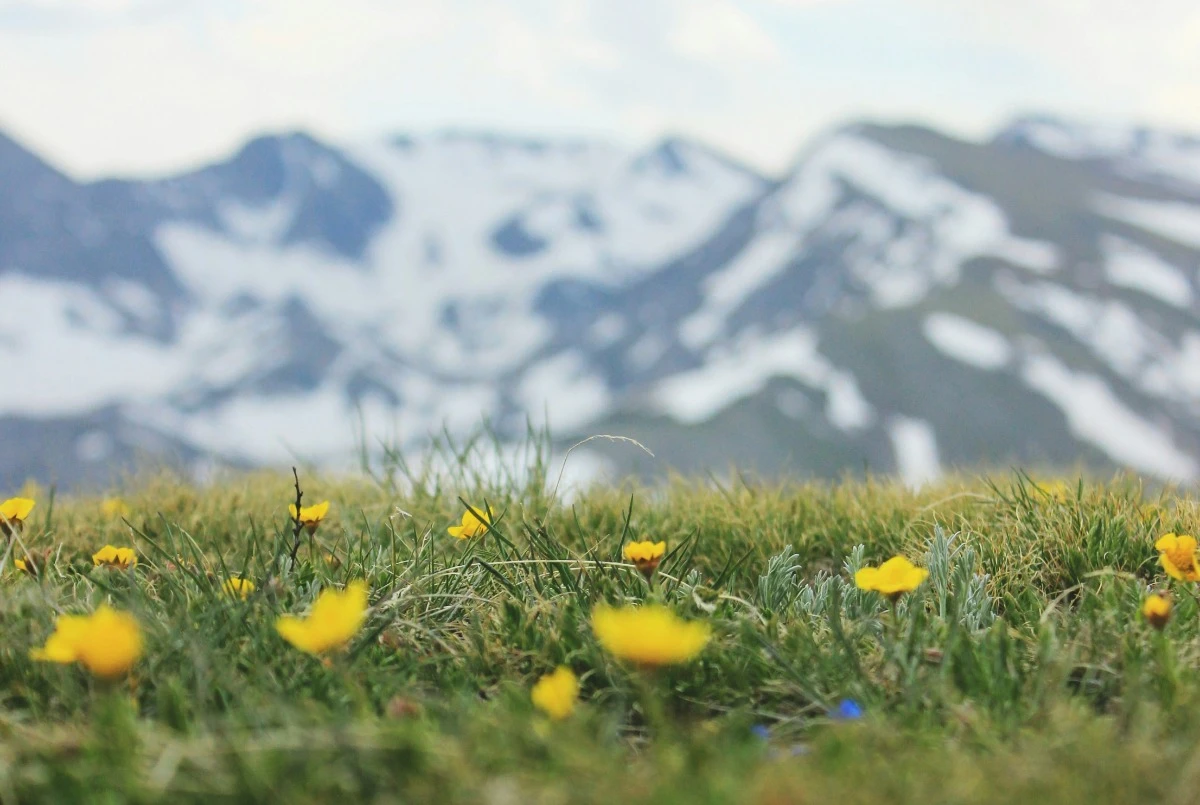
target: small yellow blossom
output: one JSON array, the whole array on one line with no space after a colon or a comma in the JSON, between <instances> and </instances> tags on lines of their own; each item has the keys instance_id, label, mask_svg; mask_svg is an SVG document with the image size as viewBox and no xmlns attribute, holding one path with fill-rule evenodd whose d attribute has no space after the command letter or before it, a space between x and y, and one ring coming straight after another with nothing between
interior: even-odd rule
<instances>
[{"instance_id":1,"label":"small yellow blossom","mask_svg":"<svg viewBox=\"0 0 1200 805\"><path fill-rule=\"evenodd\" d=\"M33 499L21 497L7 499L0 504L0 534L11 535L14 530L20 530L25 520L29 515L36 503Z\"/></svg>"},{"instance_id":2,"label":"small yellow blossom","mask_svg":"<svg viewBox=\"0 0 1200 805\"><path fill-rule=\"evenodd\" d=\"M876 591L890 598L896 598L903 593L916 589L928 577L928 570L914 566L906 557L899 556L891 558L877 568L867 567L858 570L855 575L856 586L861 589Z\"/></svg>"},{"instance_id":3,"label":"small yellow blossom","mask_svg":"<svg viewBox=\"0 0 1200 805\"><path fill-rule=\"evenodd\" d=\"M448 527L448 533L459 539L465 539L479 536L486 533L495 521L493 508L489 505L484 509L477 509L484 514L486 521L480 520L472 510L468 509L462 516L461 525Z\"/></svg>"},{"instance_id":4,"label":"small yellow blossom","mask_svg":"<svg viewBox=\"0 0 1200 805\"><path fill-rule=\"evenodd\" d=\"M32 576L39 576L44 568L49 564L49 558L51 554L51 550L47 549L40 554L31 554L27 553L24 558L14 558L13 563L15 568Z\"/></svg>"},{"instance_id":5,"label":"small yellow blossom","mask_svg":"<svg viewBox=\"0 0 1200 805\"><path fill-rule=\"evenodd\" d=\"M300 650L314 654L319 654L343 646L355 635L366 618L368 599L368 587L364 581L352 581L343 592L324 590L313 605L307 617L282 616L276 620L276 629L284 639Z\"/></svg>"},{"instance_id":6,"label":"small yellow blossom","mask_svg":"<svg viewBox=\"0 0 1200 805\"><path fill-rule=\"evenodd\" d=\"M32 650L30 654L34 660L66 664L78 662L96 676L111 679L126 673L141 656L143 641L140 627L136 619L129 613L115 610L102 604L92 615L64 615L57 618L55 630L41 648Z\"/></svg>"},{"instance_id":7,"label":"small yellow blossom","mask_svg":"<svg viewBox=\"0 0 1200 805\"><path fill-rule=\"evenodd\" d=\"M223 583L222 588L225 593L232 596L238 596L244 600L256 589L256 586L251 580L235 576L229 578Z\"/></svg>"},{"instance_id":8,"label":"small yellow blossom","mask_svg":"<svg viewBox=\"0 0 1200 805\"><path fill-rule=\"evenodd\" d=\"M329 501L325 501L311 506L302 506L298 511L295 503L289 504L289 513L294 521L299 521L312 535L315 531L328 512L330 505Z\"/></svg>"},{"instance_id":9,"label":"small yellow blossom","mask_svg":"<svg viewBox=\"0 0 1200 805\"><path fill-rule=\"evenodd\" d=\"M615 608L600 604L593 612L592 621L593 631L603 647L612 654L641 666L654 667L685 662L698 655L711 638L711 629L707 623L681 620L669 609L660 605Z\"/></svg>"},{"instance_id":10,"label":"small yellow blossom","mask_svg":"<svg viewBox=\"0 0 1200 805\"><path fill-rule=\"evenodd\" d=\"M647 579L651 578L659 565L666 549L666 543L662 541L656 543L648 541L632 542L624 546L622 554L626 561L632 562Z\"/></svg>"},{"instance_id":11,"label":"small yellow blossom","mask_svg":"<svg viewBox=\"0 0 1200 805\"><path fill-rule=\"evenodd\" d=\"M122 569L128 569L136 566L138 562L136 554L133 548L125 547L117 547L110 545L106 545L92 556L94 566L103 566Z\"/></svg>"},{"instance_id":12,"label":"small yellow blossom","mask_svg":"<svg viewBox=\"0 0 1200 805\"><path fill-rule=\"evenodd\" d=\"M1169 576L1177 580L1195 581L1200 580L1200 568L1196 561L1197 541L1193 536L1168 533L1159 538L1155 544L1155 549L1160 552L1160 562Z\"/></svg>"},{"instance_id":13,"label":"small yellow blossom","mask_svg":"<svg viewBox=\"0 0 1200 805\"><path fill-rule=\"evenodd\" d=\"M1161 630L1165 627L1169 619L1172 607L1170 599L1160 594L1152 594L1144 600L1141 610L1142 615L1149 624L1156 629Z\"/></svg>"},{"instance_id":14,"label":"small yellow blossom","mask_svg":"<svg viewBox=\"0 0 1200 805\"><path fill-rule=\"evenodd\" d=\"M103 516L115 519L126 517L130 514L130 508L126 502L119 498L105 498L100 505L100 509Z\"/></svg>"},{"instance_id":15,"label":"small yellow blossom","mask_svg":"<svg viewBox=\"0 0 1200 805\"><path fill-rule=\"evenodd\" d=\"M554 720L564 719L572 713L575 707L579 692L579 684L576 676L568 667L560 666L552 673L541 677L534 685L531 691L531 698L534 705Z\"/></svg>"},{"instance_id":16,"label":"small yellow blossom","mask_svg":"<svg viewBox=\"0 0 1200 805\"><path fill-rule=\"evenodd\" d=\"M1059 503L1065 503L1076 493L1077 487L1068 484L1064 481L1060 480L1054 480L1052 481L1035 482L1033 486L1042 496Z\"/></svg>"}]
</instances>

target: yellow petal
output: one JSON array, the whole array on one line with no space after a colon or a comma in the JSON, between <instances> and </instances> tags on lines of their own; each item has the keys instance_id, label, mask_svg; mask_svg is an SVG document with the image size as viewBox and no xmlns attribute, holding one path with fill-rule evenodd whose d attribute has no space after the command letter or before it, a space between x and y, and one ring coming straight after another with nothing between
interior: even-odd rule
<instances>
[{"instance_id":1,"label":"yellow petal","mask_svg":"<svg viewBox=\"0 0 1200 805\"><path fill-rule=\"evenodd\" d=\"M131 613L114 610L106 605L101 605L89 620L86 628L75 643L79 662L95 675L104 678L113 678L126 673L141 656L143 644L140 626Z\"/></svg>"},{"instance_id":2,"label":"yellow petal","mask_svg":"<svg viewBox=\"0 0 1200 805\"><path fill-rule=\"evenodd\" d=\"M1155 543L1155 549L1159 551L1165 551L1172 550L1175 546L1176 536L1173 532L1162 535Z\"/></svg>"},{"instance_id":3,"label":"yellow petal","mask_svg":"<svg viewBox=\"0 0 1200 805\"><path fill-rule=\"evenodd\" d=\"M6 500L0 504L0 517L11 522L17 522L22 521L28 517L35 505L35 501L29 498L19 497Z\"/></svg>"},{"instance_id":4,"label":"yellow petal","mask_svg":"<svg viewBox=\"0 0 1200 805\"><path fill-rule=\"evenodd\" d=\"M578 698L579 688L578 679L572 671L564 666L560 666L552 673L540 678L531 690L531 699L534 705L553 719L558 720L569 716L574 709Z\"/></svg>"},{"instance_id":5,"label":"yellow petal","mask_svg":"<svg viewBox=\"0 0 1200 805\"><path fill-rule=\"evenodd\" d=\"M285 615L278 618L276 622L276 630L285 640L300 650L310 653L318 653L311 630L307 626L305 622L298 618L289 615Z\"/></svg>"},{"instance_id":6,"label":"yellow petal","mask_svg":"<svg viewBox=\"0 0 1200 805\"><path fill-rule=\"evenodd\" d=\"M878 571L876 568L866 567L857 571L855 575L855 584L859 589L868 590L874 590Z\"/></svg>"},{"instance_id":7,"label":"yellow petal","mask_svg":"<svg viewBox=\"0 0 1200 805\"><path fill-rule=\"evenodd\" d=\"M1160 553L1160 561L1166 573L1172 578L1178 580L1183 580L1183 572L1172 562L1167 553Z\"/></svg>"},{"instance_id":8,"label":"yellow petal","mask_svg":"<svg viewBox=\"0 0 1200 805\"><path fill-rule=\"evenodd\" d=\"M618 609L602 605L594 609L592 621L593 631L601 645L612 654L640 665L655 666L680 663L691 659L703 649L711 637L711 628L707 623L681 620L670 610L660 605L647 605L643 607L625 607Z\"/></svg>"}]
</instances>

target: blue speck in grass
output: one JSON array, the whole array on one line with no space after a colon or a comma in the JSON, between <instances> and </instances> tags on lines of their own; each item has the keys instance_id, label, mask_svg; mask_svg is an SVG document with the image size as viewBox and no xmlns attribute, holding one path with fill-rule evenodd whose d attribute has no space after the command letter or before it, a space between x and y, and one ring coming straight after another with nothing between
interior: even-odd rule
<instances>
[{"instance_id":1,"label":"blue speck in grass","mask_svg":"<svg viewBox=\"0 0 1200 805\"><path fill-rule=\"evenodd\" d=\"M769 740L770 734L769 730L764 724L755 724L750 728L751 733L756 737L763 740Z\"/></svg>"},{"instance_id":2,"label":"blue speck in grass","mask_svg":"<svg viewBox=\"0 0 1200 805\"><path fill-rule=\"evenodd\" d=\"M863 710L860 704L856 701L852 699L842 699L830 714L831 718L838 720L853 720L861 718L863 714Z\"/></svg>"}]
</instances>

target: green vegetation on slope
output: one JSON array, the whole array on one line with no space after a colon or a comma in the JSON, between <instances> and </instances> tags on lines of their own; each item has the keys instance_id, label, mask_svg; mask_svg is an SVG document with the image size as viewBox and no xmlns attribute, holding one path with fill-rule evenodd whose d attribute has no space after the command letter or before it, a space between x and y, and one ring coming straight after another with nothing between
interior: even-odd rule
<instances>
[{"instance_id":1,"label":"green vegetation on slope","mask_svg":"<svg viewBox=\"0 0 1200 805\"><path fill-rule=\"evenodd\" d=\"M675 481L666 487L599 487L557 504L535 454L530 472L490 479L465 468L394 482L301 477L306 503L329 499L332 509L290 564L292 477L268 474L231 477L201 488L164 477L142 479L119 491L129 511L104 514L99 499L56 499L44 492L11 549L32 559L52 548L47 570L34 579L6 564L0 589L0 801L254 801L619 802L1010 802L1195 801L1199 783L1197 604L1191 586L1166 579L1153 544L1159 535L1197 531L1195 502L1174 494L1149 494L1131 481L1041 488L1022 476L948 482L916 492L875 480L837 484ZM713 638L696 660L654 671L632 669L605 652L590 629L594 606L651 600L711 625ZM53 632L56 613L89 613L104 602L135 615L145 634L145 653L127 679L107 683L74 666L36 662L28 655ZM279 615L304 612L320 591L360 579L370 584L370 616L347 650L316 658L291 647L274 628ZM853 571L900 553L931 571L925 584L895 602L854 588ZM529 703L532 683L562 664L581 678L581 702L570 717L550 724ZM621 545L637 538L669 543L653 588L621 556ZM485 500L498 515L493 532L459 541L447 533L468 504L482 512ZM1138 609L1150 588L1172 590L1175 612L1161 635L1141 620ZM135 547L139 561L131 571L93 567L92 554L106 544ZM244 601L221 590L231 575L252 579L257 587ZM837 718L838 703L857 701L862 718Z\"/></svg>"}]
</instances>

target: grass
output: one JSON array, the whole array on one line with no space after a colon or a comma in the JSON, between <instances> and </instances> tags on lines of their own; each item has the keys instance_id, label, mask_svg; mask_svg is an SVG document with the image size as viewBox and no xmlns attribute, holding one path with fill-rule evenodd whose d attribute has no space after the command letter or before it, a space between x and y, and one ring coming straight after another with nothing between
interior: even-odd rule
<instances>
[{"instance_id":1,"label":"grass","mask_svg":"<svg viewBox=\"0 0 1200 805\"><path fill-rule=\"evenodd\" d=\"M674 481L664 486L602 485L559 503L538 449L519 473L473 471L469 448L439 472L403 471L349 479L300 474L306 503L330 499L332 512L290 567L292 478L285 473L241 474L199 488L166 475L135 479L119 492L131 509L125 519L102 516L99 499L36 494L39 502L13 552L53 550L50 570L34 580L6 566L0 591L0 802L421 801L454 802L1194 802L1200 781L1197 605L1192 590L1175 582L1173 618L1161 635L1139 620L1139 606L1149 587L1168 588L1152 544L1162 532L1197 532L1196 502L1169 491L1150 493L1128 478L1045 491L1023 476L953 480L915 492L879 479L839 483ZM588 627L595 604L652 599L713 625L714 639L696 661L653 673L634 672L603 652ZM104 601L135 613L146 634L146 653L126 683L102 684L77 667L34 663L27 654L51 632L56 613L89 611ZM371 584L371 616L350 649L323 662L288 646L273 629L278 614L302 612L322 588L355 579ZM896 606L852 586L853 570L901 552L932 571L928 582ZM565 721L547 724L528 701L531 683L562 663L582 678L582 705ZM619 555L623 541L650 538L670 543L653 591ZM481 509L485 501L499 513L493 534L461 542L445 534L468 504ZM136 546L140 565L128 572L91 568L90 554L106 543ZM233 574L256 580L259 589L245 602L221 593L221 582ZM861 703L863 718L846 721L829 714L846 697Z\"/></svg>"}]
</instances>

